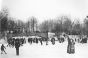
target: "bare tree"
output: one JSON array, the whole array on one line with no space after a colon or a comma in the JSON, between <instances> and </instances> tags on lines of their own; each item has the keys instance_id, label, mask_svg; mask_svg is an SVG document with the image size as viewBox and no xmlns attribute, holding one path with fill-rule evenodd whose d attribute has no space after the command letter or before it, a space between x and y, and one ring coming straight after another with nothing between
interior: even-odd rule
<instances>
[{"instance_id":1,"label":"bare tree","mask_svg":"<svg viewBox=\"0 0 88 58\"><path fill-rule=\"evenodd\" d=\"M84 20L84 29L83 27L84 30L84 34L85 32L88 36L88 16L86 16L86 18Z\"/></svg>"},{"instance_id":2,"label":"bare tree","mask_svg":"<svg viewBox=\"0 0 88 58\"><path fill-rule=\"evenodd\" d=\"M31 23L29 19L25 24L25 32L28 33L31 31Z\"/></svg>"},{"instance_id":3,"label":"bare tree","mask_svg":"<svg viewBox=\"0 0 88 58\"><path fill-rule=\"evenodd\" d=\"M8 8L2 8L2 11L0 13L0 24L1 30L2 32L7 31L7 25L8 15L9 13Z\"/></svg>"},{"instance_id":4,"label":"bare tree","mask_svg":"<svg viewBox=\"0 0 88 58\"><path fill-rule=\"evenodd\" d=\"M31 26L31 30L32 32L36 31L37 21L38 20L34 17L31 17L30 22Z\"/></svg>"},{"instance_id":5,"label":"bare tree","mask_svg":"<svg viewBox=\"0 0 88 58\"><path fill-rule=\"evenodd\" d=\"M75 21L72 28L73 28L72 32L73 30L73 34L77 34L80 35L81 33L81 25L79 21L77 19L76 22Z\"/></svg>"},{"instance_id":6,"label":"bare tree","mask_svg":"<svg viewBox=\"0 0 88 58\"><path fill-rule=\"evenodd\" d=\"M14 18L9 17L7 23L7 27L8 31L13 31L15 27L15 25L16 25L14 20L12 19Z\"/></svg>"},{"instance_id":7,"label":"bare tree","mask_svg":"<svg viewBox=\"0 0 88 58\"><path fill-rule=\"evenodd\" d=\"M42 22L39 27L40 31L43 32L48 32L49 30L48 20L47 20L43 22Z\"/></svg>"}]
</instances>

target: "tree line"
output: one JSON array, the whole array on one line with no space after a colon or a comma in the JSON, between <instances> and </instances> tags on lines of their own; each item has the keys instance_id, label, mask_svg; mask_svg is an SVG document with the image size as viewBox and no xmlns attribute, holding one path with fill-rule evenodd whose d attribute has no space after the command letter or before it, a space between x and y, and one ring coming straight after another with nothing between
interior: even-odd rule
<instances>
[{"instance_id":1,"label":"tree line","mask_svg":"<svg viewBox=\"0 0 88 58\"><path fill-rule=\"evenodd\" d=\"M39 32L47 32L48 33L49 32L60 33L64 32L68 34L77 35L87 35L88 33L88 16L86 16L86 17L83 21L83 23L82 23L78 20L72 21L72 19L70 17L66 16L61 16L55 19L52 19L46 20L39 24L39 23L36 18L37 17L32 17L28 18L28 21L26 22L24 22L20 20L16 20L15 18L9 17L9 13L7 9L3 9L5 10L0 11L0 30L1 34L4 34L5 36L5 32L15 34L23 34L24 33L25 34Z\"/></svg>"}]
</instances>

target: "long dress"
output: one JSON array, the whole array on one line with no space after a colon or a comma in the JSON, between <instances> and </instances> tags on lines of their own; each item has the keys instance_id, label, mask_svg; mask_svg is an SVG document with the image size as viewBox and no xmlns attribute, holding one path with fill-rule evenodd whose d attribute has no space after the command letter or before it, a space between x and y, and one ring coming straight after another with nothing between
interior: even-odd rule
<instances>
[{"instance_id":1,"label":"long dress","mask_svg":"<svg viewBox=\"0 0 88 58\"><path fill-rule=\"evenodd\" d=\"M75 43L73 39L71 43L71 47L70 50L71 48L71 53L75 53Z\"/></svg>"},{"instance_id":2,"label":"long dress","mask_svg":"<svg viewBox=\"0 0 88 58\"><path fill-rule=\"evenodd\" d=\"M71 53L71 48L70 50L71 46L71 41L69 40L72 40L68 38L68 44L67 49L67 53Z\"/></svg>"},{"instance_id":3,"label":"long dress","mask_svg":"<svg viewBox=\"0 0 88 58\"><path fill-rule=\"evenodd\" d=\"M68 44L67 49L67 53L72 54L76 53L75 52L75 45L74 47L75 43L73 39L68 39Z\"/></svg>"}]
</instances>

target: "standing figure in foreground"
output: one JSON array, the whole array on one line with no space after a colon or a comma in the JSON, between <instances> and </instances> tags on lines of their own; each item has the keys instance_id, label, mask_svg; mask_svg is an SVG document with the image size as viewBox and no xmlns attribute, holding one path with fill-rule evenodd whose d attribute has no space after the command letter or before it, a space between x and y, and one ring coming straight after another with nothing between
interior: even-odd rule
<instances>
[{"instance_id":1,"label":"standing figure in foreground","mask_svg":"<svg viewBox=\"0 0 88 58\"><path fill-rule=\"evenodd\" d=\"M6 49L4 45L2 43L1 48L1 54L3 54L3 51L6 55L8 53L5 52L5 48Z\"/></svg>"},{"instance_id":2,"label":"standing figure in foreground","mask_svg":"<svg viewBox=\"0 0 88 58\"><path fill-rule=\"evenodd\" d=\"M73 39L68 38L68 44L67 49L67 53L72 54L73 53L74 55L75 51L75 46L74 45L75 43Z\"/></svg>"},{"instance_id":3,"label":"standing figure in foreground","mask_svg":"<svg viewBox=\"0 0 88 58\"><path fill-rule=\"evenodd\" d=\"M74 54L75 52L75 43L73 39L71 41L71 53Z\"/></svg>"},{"instance_id":4,"label":"standing figure in foreground","mask_svg":"<svg viewBox=\"0 0 88 58\"><path fill-rule=\"evenodd\" d=\"M68 44L67 49L67 53L70 53L71 44L71 40L68 36Z\"/></svg>"},{"instance_id":5,"label":"standing figure in foreground","mask_svg":"<svg viewBox=\"0 0 88 58\"><path fill-rule=\"evenodd\" d=\"M19 39L15 39L15 45L16 51L16 55L19 55L19 50L20 44Z\"/></svg>"}]
</instances>

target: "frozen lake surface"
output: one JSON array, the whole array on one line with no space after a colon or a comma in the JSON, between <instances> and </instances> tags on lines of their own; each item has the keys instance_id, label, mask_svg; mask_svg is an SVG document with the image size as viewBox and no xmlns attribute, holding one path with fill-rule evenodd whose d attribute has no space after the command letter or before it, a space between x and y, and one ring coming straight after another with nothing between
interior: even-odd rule
<instances>
[{"instance_id":1,"label":"frozen lake surface","mask_svg":"<svg viewBox=\"0 0 88 58\"><path fill-rule=\"evenodd\" d=\"M83 44L77 43L75 45L75 54L68 54L67 51L67 42L61 43L60 43L57 41L55 45L52 45L50 41L48 45L47 46L44 42L42 46L39 42L38 44L34 43L31 45L28 43L27 43L20 47L20 55L18 56L16 56L16 52L15 48L6 47L6 50L7 54L6 54L1 55L0 53L0 58L88 58L88 42L87 44Z\"/></svg>"}]
</instances>

